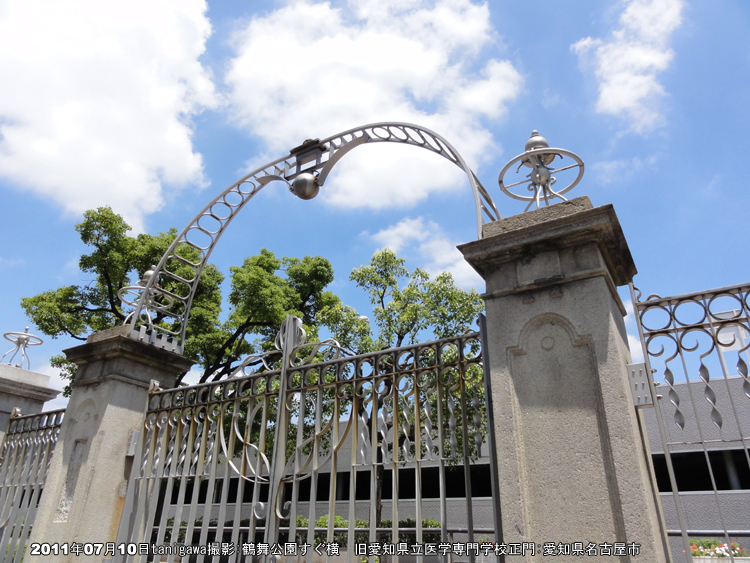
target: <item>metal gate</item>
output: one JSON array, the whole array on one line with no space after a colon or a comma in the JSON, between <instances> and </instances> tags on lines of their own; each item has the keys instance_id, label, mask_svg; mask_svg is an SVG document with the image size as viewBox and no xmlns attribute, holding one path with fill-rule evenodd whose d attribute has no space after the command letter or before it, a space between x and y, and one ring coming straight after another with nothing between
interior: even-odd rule
<instances>
[{"instance_id":1,"label":"metal gate","mask_svg":"<svg viewBox=\"0 0 750 563\"><path fill-rule=\"evenodd\" d=\"M27 541L33 525L39 502L56 444L65 409L38 414L11 418L0 457L0 560L4 563L19 563L23 558Z\"/></svg>"},{"instance_id":2,"label":"metal gate","mask_svg":"<svg viewBox=\"0 0 750 563\"><path fill-rule=\"evenodd\" d=\"M653 415L645 418L654 431L651 438L658 478L662 467L660 490L671 490L671 495L662 493L661 498L674 561L692 561L693 555L706 555L696 543L709 537L720 538L724 543L741 542L750 550L750 383L748 376L750 340L750 283L666 298L651 294L642 302L640 292L630 285L647 371L653 374L653 385L659 399L654 401ZM725 556L734 560L738 550L730 550ZM654 446L654 435L659 436L660 446Z\"/></svg>"},{"instance_id":3,"label":"metal gate","mask_svg":"<svg viewBox=\"0 0 750 563\"><path fill-rule=\"evenodd\" d=\"M308 345L299 319L289 316L277 336L275 350L249 358L225 381L151 392L125 503L114 561L179 561L188 554L188 561L315 560L344 554L349 562L375 556L406 560L419 554L469 562L492 553L493 542L501 540L494 519L500 517L490 494L482 499L472 498L472 491L488 486L495 469L488 466L486 475L475 468L494 462L489 454L485 380L483 376L480 333L360 355L350 355L332 340ZM463 490L463 498L447 498L455 490Z\"/></svg>"}]
</instances>

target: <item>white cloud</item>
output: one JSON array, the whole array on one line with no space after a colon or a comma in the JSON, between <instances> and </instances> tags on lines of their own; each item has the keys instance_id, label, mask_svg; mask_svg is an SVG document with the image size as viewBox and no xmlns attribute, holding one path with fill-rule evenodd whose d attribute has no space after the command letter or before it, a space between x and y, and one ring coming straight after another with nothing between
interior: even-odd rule
<instances>
[{"instance_id":1,"label":"white cloud","mask_svg":"<svg viewBox=\"0 0 750 563\"><path fill-rule=\"evenodd\" d=\"M374 241L380 245L380 250L386 247L399 254L405 254L416 252L420 258L425 270L433 277L442 272L447 271L451 273L457 285L466 289L473 288L483 293L484 287L484 281L465 260L456 247L456 242L450 241L440 226L432 221L425 221L421 216L414 219L406 218L396 224L381 230L370 236Z\"/></svg>"},{"instance_id":2,"label":"white cloud","mask_svg":"<svg viewBox=\"0 0 750 563\"><path fill-rule=\"evenodd\" d=\"M54 201L73 214L95 206L110 205L140 230L143 216L159 209L164 201L164 188L204 184L201 155L192 150L190 117L216 102L213 84L198 59L211 32L204 0L138 0L122 4L84 0L72 4L29 0L9 0L0 5L0 73L4 81L0 93L0 174L19 186Z\"/></svg>"},{"instance_id":3,"label":"white cloud","mask_svg":"<svg viewBox=\"0 0 750 563\"><path fill-rule=\"evenodd\" d=\"M51 366L48 362L46 364L34 370L39 373L46 375L50 377L49 386L50 388L61 391L64 387L70 383L68 380L63 380L60 376L60 370ZM64 408L68 405L69 397L63 397L62 392L54 399L46 403L43 408L43 411L49 411Z\"/></svg>"},{"instance_id":4,"label":"white cloud","mask_svg":"<svg viewBox=\"0 0 750 563\"><path fill-rule=\"evenodd\" d=\"M658 160L656 154L646 158L642 158L637 156L630 158L596 162L591 167L597 182L601 184L620 183L631 178L635 174L645 168L654 166Z\"/></svg>"},{"instance_id":5,"label":"white cloud","mask_svg":"<svg viewBox=\"0 0 750 563\"><path fill-rule=\"evenodd\" d=\"M630 349L632 361L634 363L640 363L644 362L644 357L642 348L640 340L638 336L628 333L627 336L628 340L628 344Z\"/></svg>"},{"instance_id":6,"label":"white cloud","mask_svg":"<svg viewBox=\"0 0 750 563\"><path fill-rule=\"evenodd\" d=\"M657 75L668 67L675 53L668 47L671 34L681 25L684 0L630 0L619 19L619 28L613 32L612 37L605 41L588 37L577 42L570 48L584 61L591 63L599 83L599 94L596 106L596 112L627 118L630 122L630 128L639 133L645 133L663 124L663 117L659 110L659 101L665 94L664 87L658 82Z\"/></svg>"},{"instance_id":7,"label":"white cloud","mask_svg":"<svg viewBox=\"0 0 750 563\"><path fill-rule=\"evenodd\" d=\"M499 150L482 121L501 118L521 90L522 78L510 62L491 59L475 70L481 50L495 44L487 6L464 0L351 0L341 7L301 0L261 17L256 17L234 35L233 45L237 55L231 60L225 79L230 88L231 114L236 123L261 138L267 146L269 159L281 155L307 138L324 137L356 126L379 121L400 121L417 123L442 134L457 148L473 168ZM446 161L425 151L391 146L367 146L347 155L335 169L321 193L337 206L380 208L395 205L411 205L435 192L450 190L466 184L461 172Z\"/></svg>"},{"instance_id":8,"label":"white cloud","mask_svg":"<svg viewBox=\"0 0 750 563\"><path fill-rule=\"evenodd\" d=\"M639 336L629 332L627 335L628 344L631 354L632 363L640 363L644 361L643 352ZM631 299L627 299L622 301L627 313L624 319L627 330L637 332L637 326L635 320L633 303Z\"/></svg>"}]
</instances>

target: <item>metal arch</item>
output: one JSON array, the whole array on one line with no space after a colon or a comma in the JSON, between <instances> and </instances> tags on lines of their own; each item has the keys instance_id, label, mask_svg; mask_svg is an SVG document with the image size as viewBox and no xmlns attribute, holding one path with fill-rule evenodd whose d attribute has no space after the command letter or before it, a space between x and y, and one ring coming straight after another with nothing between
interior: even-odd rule
<instances>
[{"instance_id":1,"label":"metal arch","mask_svg":"<svg viewBox=\"0 0 750 563\"><path fill-rule=\"evenodd\" d=\"M284 182L292 189L290 181L301 174L317 172L317 186L323 185L334 165L348 152L360 145L371 142L394 142L421 147L440 155L461 168L467 174L475 202L478 238L482 238L482 227L486 218L492 221L500 219L500 215L491 197L456 149L439 134L417 125L397 122L383 122L362 126L339 133L322 140L309 140L291 150L289 154L260 167L231 185L204 207L182 231L169 247L154 270L154 274L142 288L133 288L139 295L133 312L124 323L130 326L128 336L179 353L183 351L187 321L199 280L213 250L224 231L235 216L265 185L276 180ZM153 324L149 310L175 320L175 325L170 329ZM187 279L170 270L176 264L182 264L193 270L193 276ZM183 289L177 293L168 291L159 287L159 280L170 279ZM188 246L201 255L199 261L195 262L177 252ZM159 302L166 300L169 305Z\"/></svg>"}]
</instances>

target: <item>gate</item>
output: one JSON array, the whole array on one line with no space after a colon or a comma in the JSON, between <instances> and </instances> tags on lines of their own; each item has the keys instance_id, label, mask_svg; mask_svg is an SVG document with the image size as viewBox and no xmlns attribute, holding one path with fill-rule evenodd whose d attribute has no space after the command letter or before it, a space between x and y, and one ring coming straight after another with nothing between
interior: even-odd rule
<instances>
[{"instance_id":1,"label":"gate","mask_svg":"<svg viewBox=\"0 0 750 563\"><path fill-rule=\"evenodd\" d=\"M65 409L38 414L11 418L0 458L0 560L4 563L19 563L23 558L27 541L33 525L39 501L53 455Z\"/></svg>"},{"instance_id":2,"label":"gate","mask_svg":"<svg viewBox=\"0 0 750 563\"><path fill-rule=\"evenodd\" d=\"M652 431L652 451L662 450L654 458L674 561L692 561L692 555L704 555L690 544L690 539L720 538L727 544L743 540L746 548L750 550L750 418L750 381L748 374L750 339L750 283L666 298L651 294L642 302L640 292L630 285L647 371L653 374L653 385L659 399L654 401L653 416L645 416ZM653 444L655 435L659 437L661 449ZM736 553L727 556L734 560Z\"/></svg>"},{"instance_id":3,"label":"gate","mask_svg":"<svg viewBox=\"0 0 750 563\"><path fill-rule=\"evenodd\" d=\"M123 512L114 561L178 561L187 554L190 561L302 560L312 561L340 554L350 562L377 555L407 561L416 554L470 561L492 552L492 542L501 540L492 518L498 516L490 489L494 467L483 473L476 460L493 463L488 441L485 380L483 376L480 334L475 332L453 338L353 356L331 341L307 344L299 318L287 317L276 339L276 350L247 358L228 380L151 392ZM481 487L487 488L486 499L471 498ZM450 492L463 490L463 499L448 498ZM466 547L455 553L453 540Z\"/></svg>"}]
</instances>

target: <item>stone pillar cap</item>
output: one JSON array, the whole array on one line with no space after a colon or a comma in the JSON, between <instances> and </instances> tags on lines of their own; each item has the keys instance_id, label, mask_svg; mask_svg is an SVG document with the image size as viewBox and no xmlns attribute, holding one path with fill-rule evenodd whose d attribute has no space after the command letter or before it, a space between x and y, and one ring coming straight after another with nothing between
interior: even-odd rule
<instances>
[{"instance_id":1,"label":"stone pillar cap","mask_svg":"<svg viewBox=\"0 0 750 563\"><path fill-rule=\"evenodd\" d=\"M458 246L465 258L483 278L490 267L542 252L570 247L592 242L597 243L615 284L619 286L629 283L637 272L635 265L613 206L609 204L594 208L586 195L575 199L496 221L484 225L482 239Z\"/></svg>"}]
</instances>

